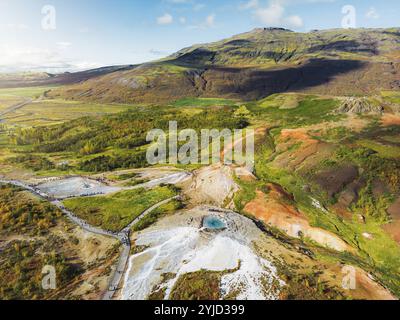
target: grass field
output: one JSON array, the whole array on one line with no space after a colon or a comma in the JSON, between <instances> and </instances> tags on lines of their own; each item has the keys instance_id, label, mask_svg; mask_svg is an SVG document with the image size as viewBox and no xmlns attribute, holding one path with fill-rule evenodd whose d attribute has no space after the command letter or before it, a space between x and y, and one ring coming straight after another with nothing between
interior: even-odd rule
<instances>
[{"instance_id":1,"label":"grass field","mask_svg":"<svg viewBox=\"0 0 400 320\"><path fill-rule=\"evenodd\" d=\"M49 86L45 87L34 87L14 88L1 88L0 91L0 98L5 96L8 97L14 97L33 98L37 98L43 94L45 92L53 88L56 88L53 86Z\"/></svg>"},{"instance_id":2,"label":"grass field","mask_svg":"<svg viewBox=\"0 0 400 320\"><path fill-rule=\"evenodd\" d=\"M138 231L143 230L147 228L158 221L161 218L167 215L175 213L177 211L182 208L182 206L181 202L177 200L173 200L155 209L147 215L139 222L133 227L133 231Z\"/></svg>"},{"instance_id":3,"label":"grass field","mask_svg":"<svg viewBox=\"0 0 400 320\"><path fill-rule=\"evenodd\" d=\"M133 106L125 105L116 105L91 103L75 101L53 100L44 100L42 101L34 102L4 116L5 123L27 127L32 126L50 125L62 123L66 121L88 116L99 116L107 114L116 113L128 110ZM0 99L0 109L1 107L1 97Z\"/></svg>"},{"instance_id":4,"label":"grass field","mask_svg":"<svg viewBox=\"0 0 400 320\"><path fill-rule=\"evenodd\" d=\"M204 107L223 106L233 106L237 104L238 103L233 100L216 98L185 98L177 101L172 104L175 107Z\"/></svg>"},{"instance_id":5,"label":"grass field","mask_svg":"<svg viewBox=\"0 0 400 320\"><path fill-rule=\"evenodd\" d=\"M25 100L22 98L11 96L0 96L0 112L4 110L5 109L22 102Z\"/></svg>"},{"instance_id":6,"label":"grass field","mask_svg":"<svg viewBox=\"0 0 400 320\"><path fill-rule=\"evenodd\" d=\"M382 137L382 139L390 143L400 144L400 136L386 136Z\"/></svg>"},{"instance_id":7,"label":"grass field","mask_svg":"<svg viewBox=\"0 0 400 320\"><path fill-rule=\"evenodd\" d=\"M268 97L259 101L258 100L258 105L263 108L274 107L278 107L281 109L292 109L298 107L300 101L306 98L308 96L304 95L298 94L293 93L295 94L275 94Z\"/></svg>"},{"instance_id":8,"label":"grass field","mask_svg":"<svg viewBox=\"0 0 400 320\"><path fill-rule=\"evenodd\" d=\"M27 127L59 124L71 120L87 116L99 116L113 113L117 113L131 109L132 105L116 104L106 104L64 100L58 99L45 100L41 98L17 110L6 114L2 118L7 125ZM9 107L25 101L29 98L34 100L40 97L47 91L55 88L53 85L46 87L7 88L0 89L0 112Z\"/></svg>"},{"instance_id":9,"label":"grass field","mask_svg":"<svg viewBox=\"0 0 400 320\"><path fill-rule=\"evenodd\" d=\"M358 142L359 145L369 149L373 150L378 153L380 157L387 158L400 158L400 147L388 145L384 145L372 140L362 140Z\"/></svg>"},{"instance_id":10,"label":"grass field","mask_svg":"<svg viewBox=\"0 0 400 320\"><path fill-rule=\"evenodd\" d=\"M334 99L321 99L310 96L298 96L288 95L287 97L280 95L274 95L255 103L250 103L247 108L254 114L254 118L274 123L276 125L288 127L296 127L320 123L324 121L328 121L339 120L342 116L331 113L338 107L338 101Z\"/></svg>"},{"instance_id":11,"label":"grass field","mask_svg":"<svg viewBox=\"0 0 400 320\"><path fill-rule=\"evenodd\" d=\"M396 104L400 104L400 91L384 91L382 92L381 93L382 97L387 101Z\"/></svg>"},{"instance_id":12,"label":"grass field","mask_svg":"<svg viewBox=\"0 0 400 320\"><path fill-rule=\"evenodd\" d=\"M176 195L175 191L168 187L160 187L150 190L141 189L124 191L112 195L106 196L69 199L64 201L65 206L76 214L81 218L89 222L89 224L113 231L120 231L129 224L144 211L153 205Z\"/></svg>"}]
</instances>

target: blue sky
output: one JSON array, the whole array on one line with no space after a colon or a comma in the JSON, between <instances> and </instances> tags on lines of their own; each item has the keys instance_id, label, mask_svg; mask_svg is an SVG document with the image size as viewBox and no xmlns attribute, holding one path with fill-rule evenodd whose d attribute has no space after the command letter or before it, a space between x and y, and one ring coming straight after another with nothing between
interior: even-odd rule
<instances>
[{"instance_id":1,"label":"blue sky","mask_svg":"<svg viewBox=\"0 0 400 320\"><path fill-rule=\"evenodd\" d=\"M31 70L43 70L51 72L70 71L108 65L138 63L158 59L192 44L219 40L235 34L248 31L256 27L284 27L301 32L305 32L314 29L341 28L343 16L342 9L344 5L352 5L356 11L356 27L399 27L400 1L394 0L212 0L0 0L0 72ZM51 5L55 10L55 28L43 29L42 20L49 17L49 11L42 12L44 5Z\"/></svg>"}]
</instances>

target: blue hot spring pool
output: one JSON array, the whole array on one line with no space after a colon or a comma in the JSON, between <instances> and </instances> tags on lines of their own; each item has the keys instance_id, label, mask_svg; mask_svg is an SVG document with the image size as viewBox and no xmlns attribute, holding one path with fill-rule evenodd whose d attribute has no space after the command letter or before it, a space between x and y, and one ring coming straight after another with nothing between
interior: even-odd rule
<instances>
[{"instance_id":1,"label":"blue hot spring pool","mask_svg":"<svg viewBox=\"0 0 400 320\"><path fill-rule=\"evenodd\" d=\"M208 216L203 219L203 227L212 230L222 230L227 228L227 226L225 222L219 218L215 216Z\"/></svg>"}]
</instances>

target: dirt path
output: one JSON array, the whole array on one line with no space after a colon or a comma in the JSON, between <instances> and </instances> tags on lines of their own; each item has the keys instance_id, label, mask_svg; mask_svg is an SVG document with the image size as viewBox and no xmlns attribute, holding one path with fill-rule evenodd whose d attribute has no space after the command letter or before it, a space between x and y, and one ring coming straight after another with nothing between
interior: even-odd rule
<instances>
[{"instance_id":1,"label":"dirt path","mask_svg":"<svg viewBox=\"0 0 400 320\"><path fill-rule=\"evenodd\" d=\"M32 99L28 99L24 101L9 107L2 111L0 111L0 117L2 117L7 114L15 111L35 101Z\"/></svg>"},{"instance_id":2,"label":"dirt path","mask_svg":"<svg viewBox=\"0 0 400 320\"><path fill-rule=\"evenodd\" d=\"M146 215L150 213L157 208L175 199L179 199L179 196L173 197L160 202L147 209L139 216L134 220L125 228L119 233L125 235L129 238L123 242L123 247L116 269L112 278L110 282L109 287L103 297L103 300L112 300L117 290L118 290L127 267L131 249L130 241L129 237L131 228L137 223L141 221Z\"/></svg>"}]
</instances>

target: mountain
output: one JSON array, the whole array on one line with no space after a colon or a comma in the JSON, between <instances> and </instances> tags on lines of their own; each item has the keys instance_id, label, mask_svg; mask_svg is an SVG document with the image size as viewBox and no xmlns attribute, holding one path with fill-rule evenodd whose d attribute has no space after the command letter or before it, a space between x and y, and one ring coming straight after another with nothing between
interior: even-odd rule
<instances>
[{"instance_id":1,"label":"mountain","mask_svg":"<svg viewBox=\"0 0 400 320\"><path fill-rule=\"evenodd\" d=\"M101 76L94 77L86 81L51 92L50 96L81 100L94 100L106 102L153 103L168 102L185 97L214 97L237 98L248 100L260 99L274 93L293 91L338 95L367 95L376 93L380 90L400 90L400 28L382 29L339 29L319 31L315 30L308 33L298 33L278 28L259 28L250 32L237 35L215 43L196 45L183 49L163 60L113 71Z\"/></svg>"},{"instance_id":2,"label":"mountain","mask_svg":"<svg viewBox=\"0 0 400 320\"><path fill-rule=\"evenodd\" d=\"M64 85L77 83L117 71L129 70L135 66L128 65L126 66L112 66L71 73L67 72L60 74L54 74L43 72L33 72L11 73L0 74L0 88L9 88L22 87L37 86L60 85Z\"/></svg>"}]
</instances>

